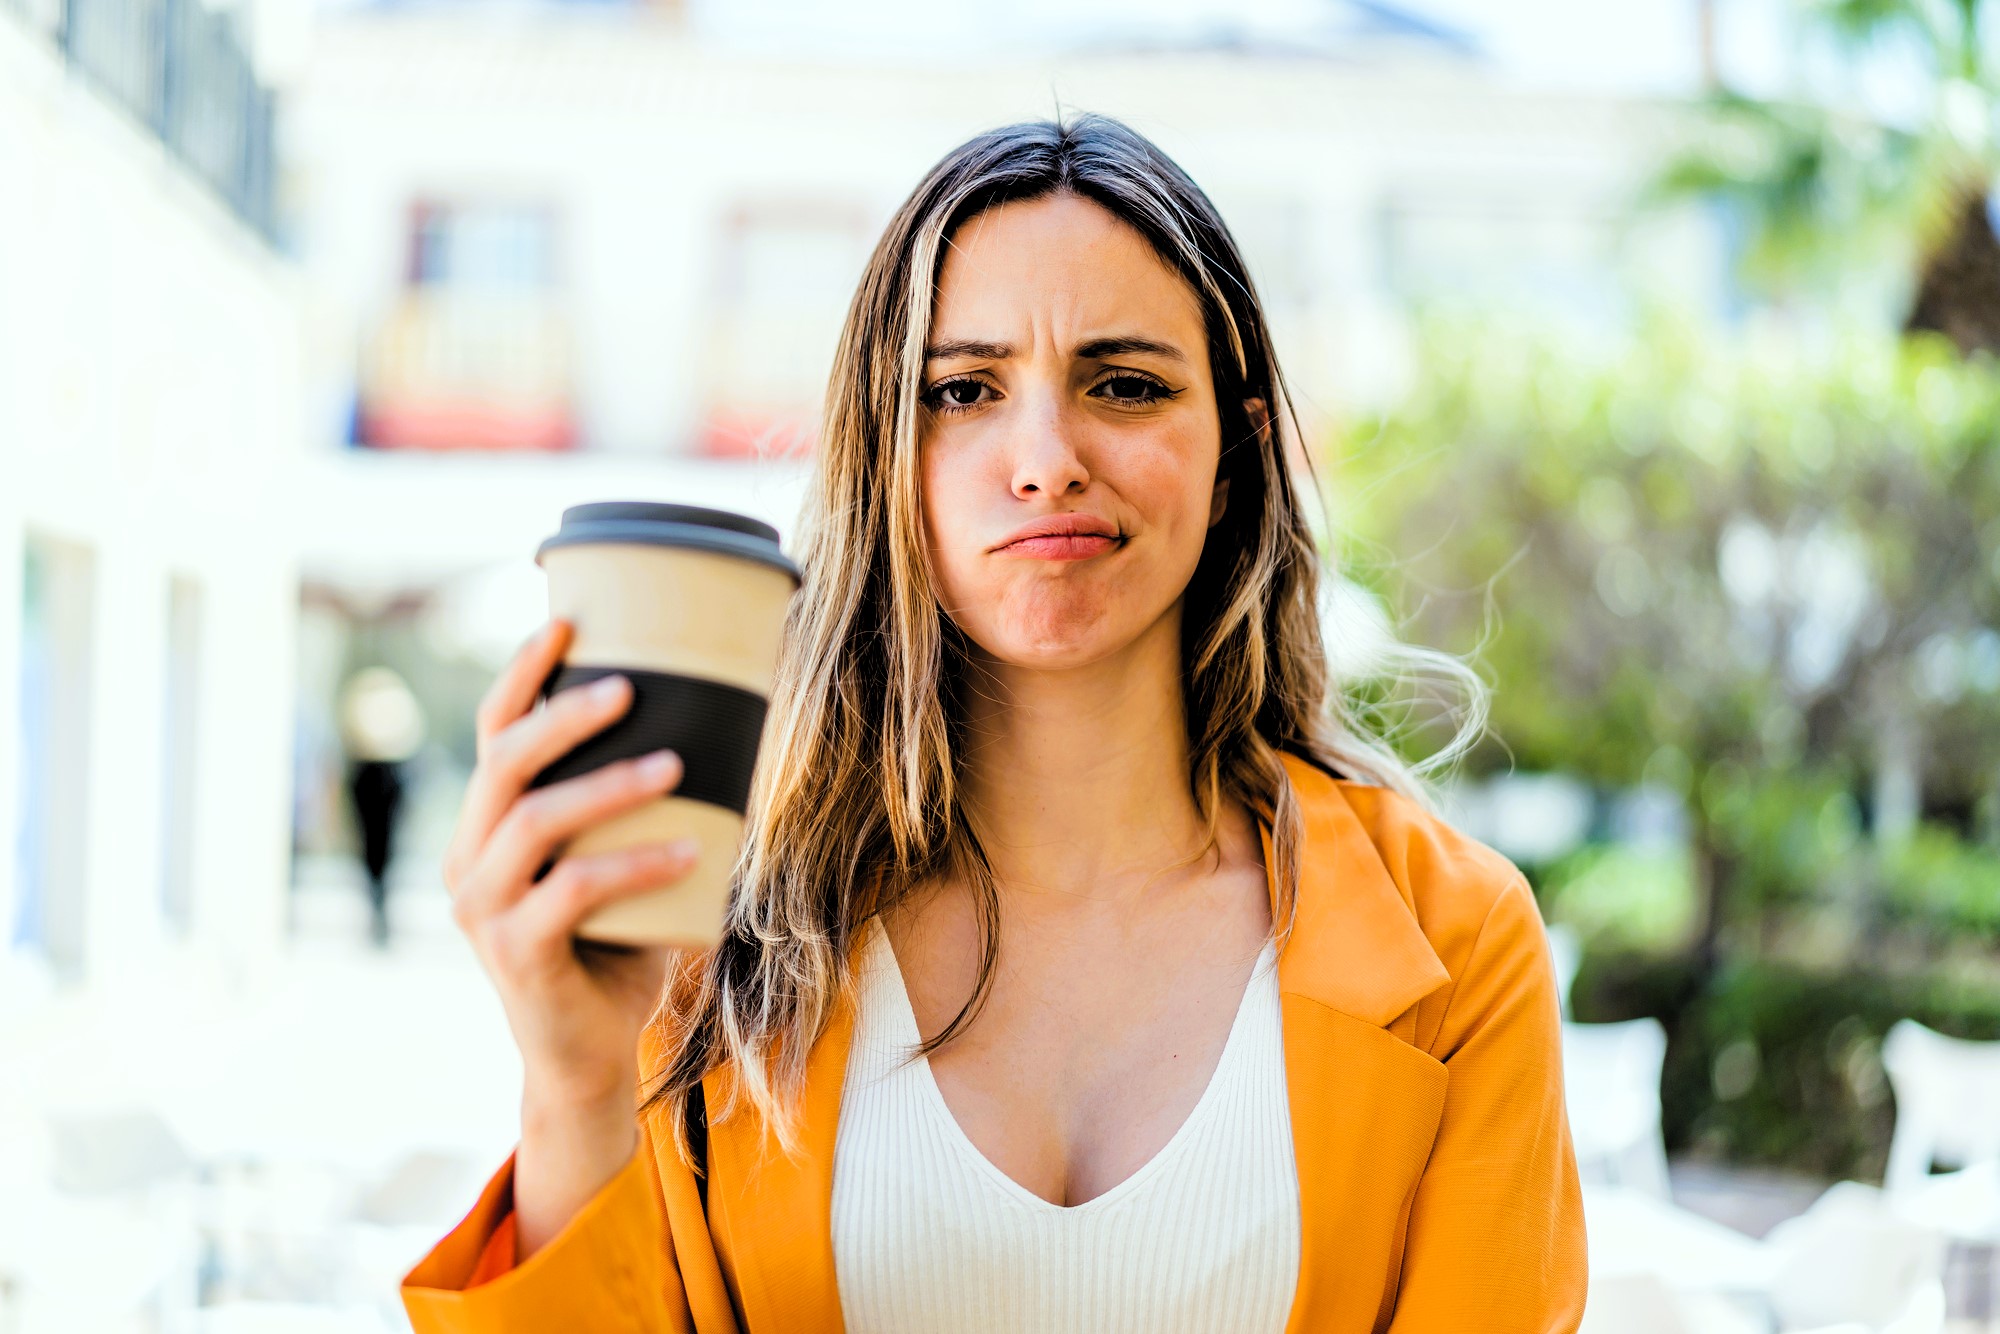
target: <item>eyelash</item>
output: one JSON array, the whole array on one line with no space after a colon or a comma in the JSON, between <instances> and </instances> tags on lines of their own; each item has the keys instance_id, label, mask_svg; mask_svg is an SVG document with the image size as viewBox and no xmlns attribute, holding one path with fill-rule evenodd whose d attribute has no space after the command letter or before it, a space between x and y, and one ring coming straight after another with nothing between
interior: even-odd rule
<instances>
[{"instance_id":1,"label":"eyelash","mask_svg":"<svg viewBox=\"0 0 2000 1334\"><path fill-rule=\"evenodd\" d=\"M1155 377L1141 372L1118 371L1106 376L1092 387L1092 392L1109 384L1125 380L1136 381L1147 388L1148 394L1145 398L1106 399L1119 407L1136 408L1172 400L1185 391L1171 389ZM924 392L922 400L930 410L946 415L974 410L985 403L956 404L948 402L943 397L944 391L958 384L972 384L990 388L990 383L976 376L962 375L939 380Z\"/></svg>"}]
</instances>

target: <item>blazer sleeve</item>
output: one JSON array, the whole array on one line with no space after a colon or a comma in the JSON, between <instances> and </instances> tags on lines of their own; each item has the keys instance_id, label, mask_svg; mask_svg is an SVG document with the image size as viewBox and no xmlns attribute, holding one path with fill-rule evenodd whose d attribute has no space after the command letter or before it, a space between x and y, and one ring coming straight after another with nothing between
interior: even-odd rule
<instances>
[{"instance_id":1,"label":"blazer sleeve","mask_svg":"<svg viewBox=\"0 0 2000 1334\"><path fill-rule=\"evenodd\" d=\"M676 1262L649 1131L643 1127L634 1156L559 1232L523 1263L514 1264L513 1155L493 1174L470 1213L405 1275L400 1293L416 1334L543 1334L554 1329L576 1334L635 1334L665 1331L686 1334L694 1328Z\"/></svg>"},{"instance_id":2,"label":"blazer sleeve","mask_svg":"<svg viewBox=\"0 0 2000 1334\"><path fill-rule=\"evenodd\" d=\"M1491 1334L1572 1334L1582 1322L1587 1272L1582 1196L1564 1099L1558 991L1540 912L1525 878L1514 870L1488 912L1445 1009L1434 1048L1450 1076L1438 1136L1412 1201L1398 1297L1389 1334L1435 1334L1476 1328Z\"/></svg>"}]
</instances>

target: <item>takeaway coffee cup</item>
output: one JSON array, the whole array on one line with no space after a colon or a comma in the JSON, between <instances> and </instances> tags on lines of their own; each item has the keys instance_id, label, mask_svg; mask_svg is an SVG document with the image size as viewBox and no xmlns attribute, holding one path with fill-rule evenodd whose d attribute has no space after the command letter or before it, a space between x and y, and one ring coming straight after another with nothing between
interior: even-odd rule
<instances>
[{"instance_id":1,"label":"takeaway coffee cup","mask_svg":"<svg viewBox=\"0 0 2000 1334\"><path fill-rule=\"evenodd\" d=\"M661 889L610 905L583 921L582 938L621 944L713 945L720 937L787 606L800 581L798 569L781 553L775 528L738 514L694 506L644 502L601 502L570 507L535 556L548 576L550 614L573 622L575 635L567 656L542 688L547 696L618 673L629 678L635 691L628 712L537 775L530 786L539 787L665 747L681 755L685 774L674 792L581 832L560 853L587 854L682 837L698 839L701 857L688 876Z\"/></svg>"}]
</instances>

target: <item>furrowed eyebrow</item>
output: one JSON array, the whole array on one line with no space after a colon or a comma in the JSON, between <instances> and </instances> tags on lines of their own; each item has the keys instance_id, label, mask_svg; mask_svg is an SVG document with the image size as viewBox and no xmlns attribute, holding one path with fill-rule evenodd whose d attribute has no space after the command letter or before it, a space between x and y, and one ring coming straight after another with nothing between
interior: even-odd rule
<instances>
[{"instance_id":1,"label":"furrowed eyebrow","mask_svg":"<svg viewBox=\"0 0 2000 1334\"><path fill-rule=\"evenodd\" d=\"M1172 345L1141 337L1131 336L1120 336L1095 339L1079 345L1074 353L1078 358L1089 360L1101 360L1128 354L1150 355L1186 365L1185 356Z\"/></svg>"},{"instance_id":2,"label":"furrowed eyebrow","mask_svg":"<svg viewBox=\"0 0 2000 1334\"><path fill-rule=\"evenodd\" d=\"M1169 344L1137 336L1112 336L1087 341L1077 346L1074 356L1087 360L1102 360L1129 354L1151 355L1186 365L1186 357L1177 348ZM1012 356L1014 350L1010 344L974 339L951 339L928 345L925 350L925 360L964 358L1004 360Z\"/></svg>"},{"instance_id":3,"label":"furrowed eyebrow","mask_svg":"<svg viewBox=\"0 0 2000 1334\"><path fill-rule=\"evenodd\" d=\"M1012 355L1013 349L1009 344L972 339L952 339L927 346L925 350L925 360L961 358L974 358L994 360L1004 360Z\"/></svg>"}]
</instances>

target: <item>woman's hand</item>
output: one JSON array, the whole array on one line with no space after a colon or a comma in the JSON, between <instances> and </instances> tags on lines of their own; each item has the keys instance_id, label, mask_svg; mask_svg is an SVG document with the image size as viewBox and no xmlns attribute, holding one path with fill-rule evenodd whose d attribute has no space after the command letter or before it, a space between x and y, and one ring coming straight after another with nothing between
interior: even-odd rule
<instances>
[{"instance_id":1,"label":"woman's hand","mask_svg":"<svg viewBox=\"0 0 2000 1334\"><path fill-rule=\"evenodd\" d=\"M660 796L679 783L680 758L665 750L530 791L534 774L622 715L631 703L631 683L617 676L560 693L536 711L539 687L562 658L574 635L568 622L552 621L510 663L484 697L476 718L478 758L444 862L444 878L454 900L453 915L497 989L524 1064L523 1126L515 1173L518 1255L523 1259L551 1236L628 1161L636 1146L637 1044L662 992L669 949L595 945L573 938L581 921L608 903L662 887L688 873L699 851L690 840L561 858L537 878L562 843L594 824Z\"/></svg>"}]
</instances>

